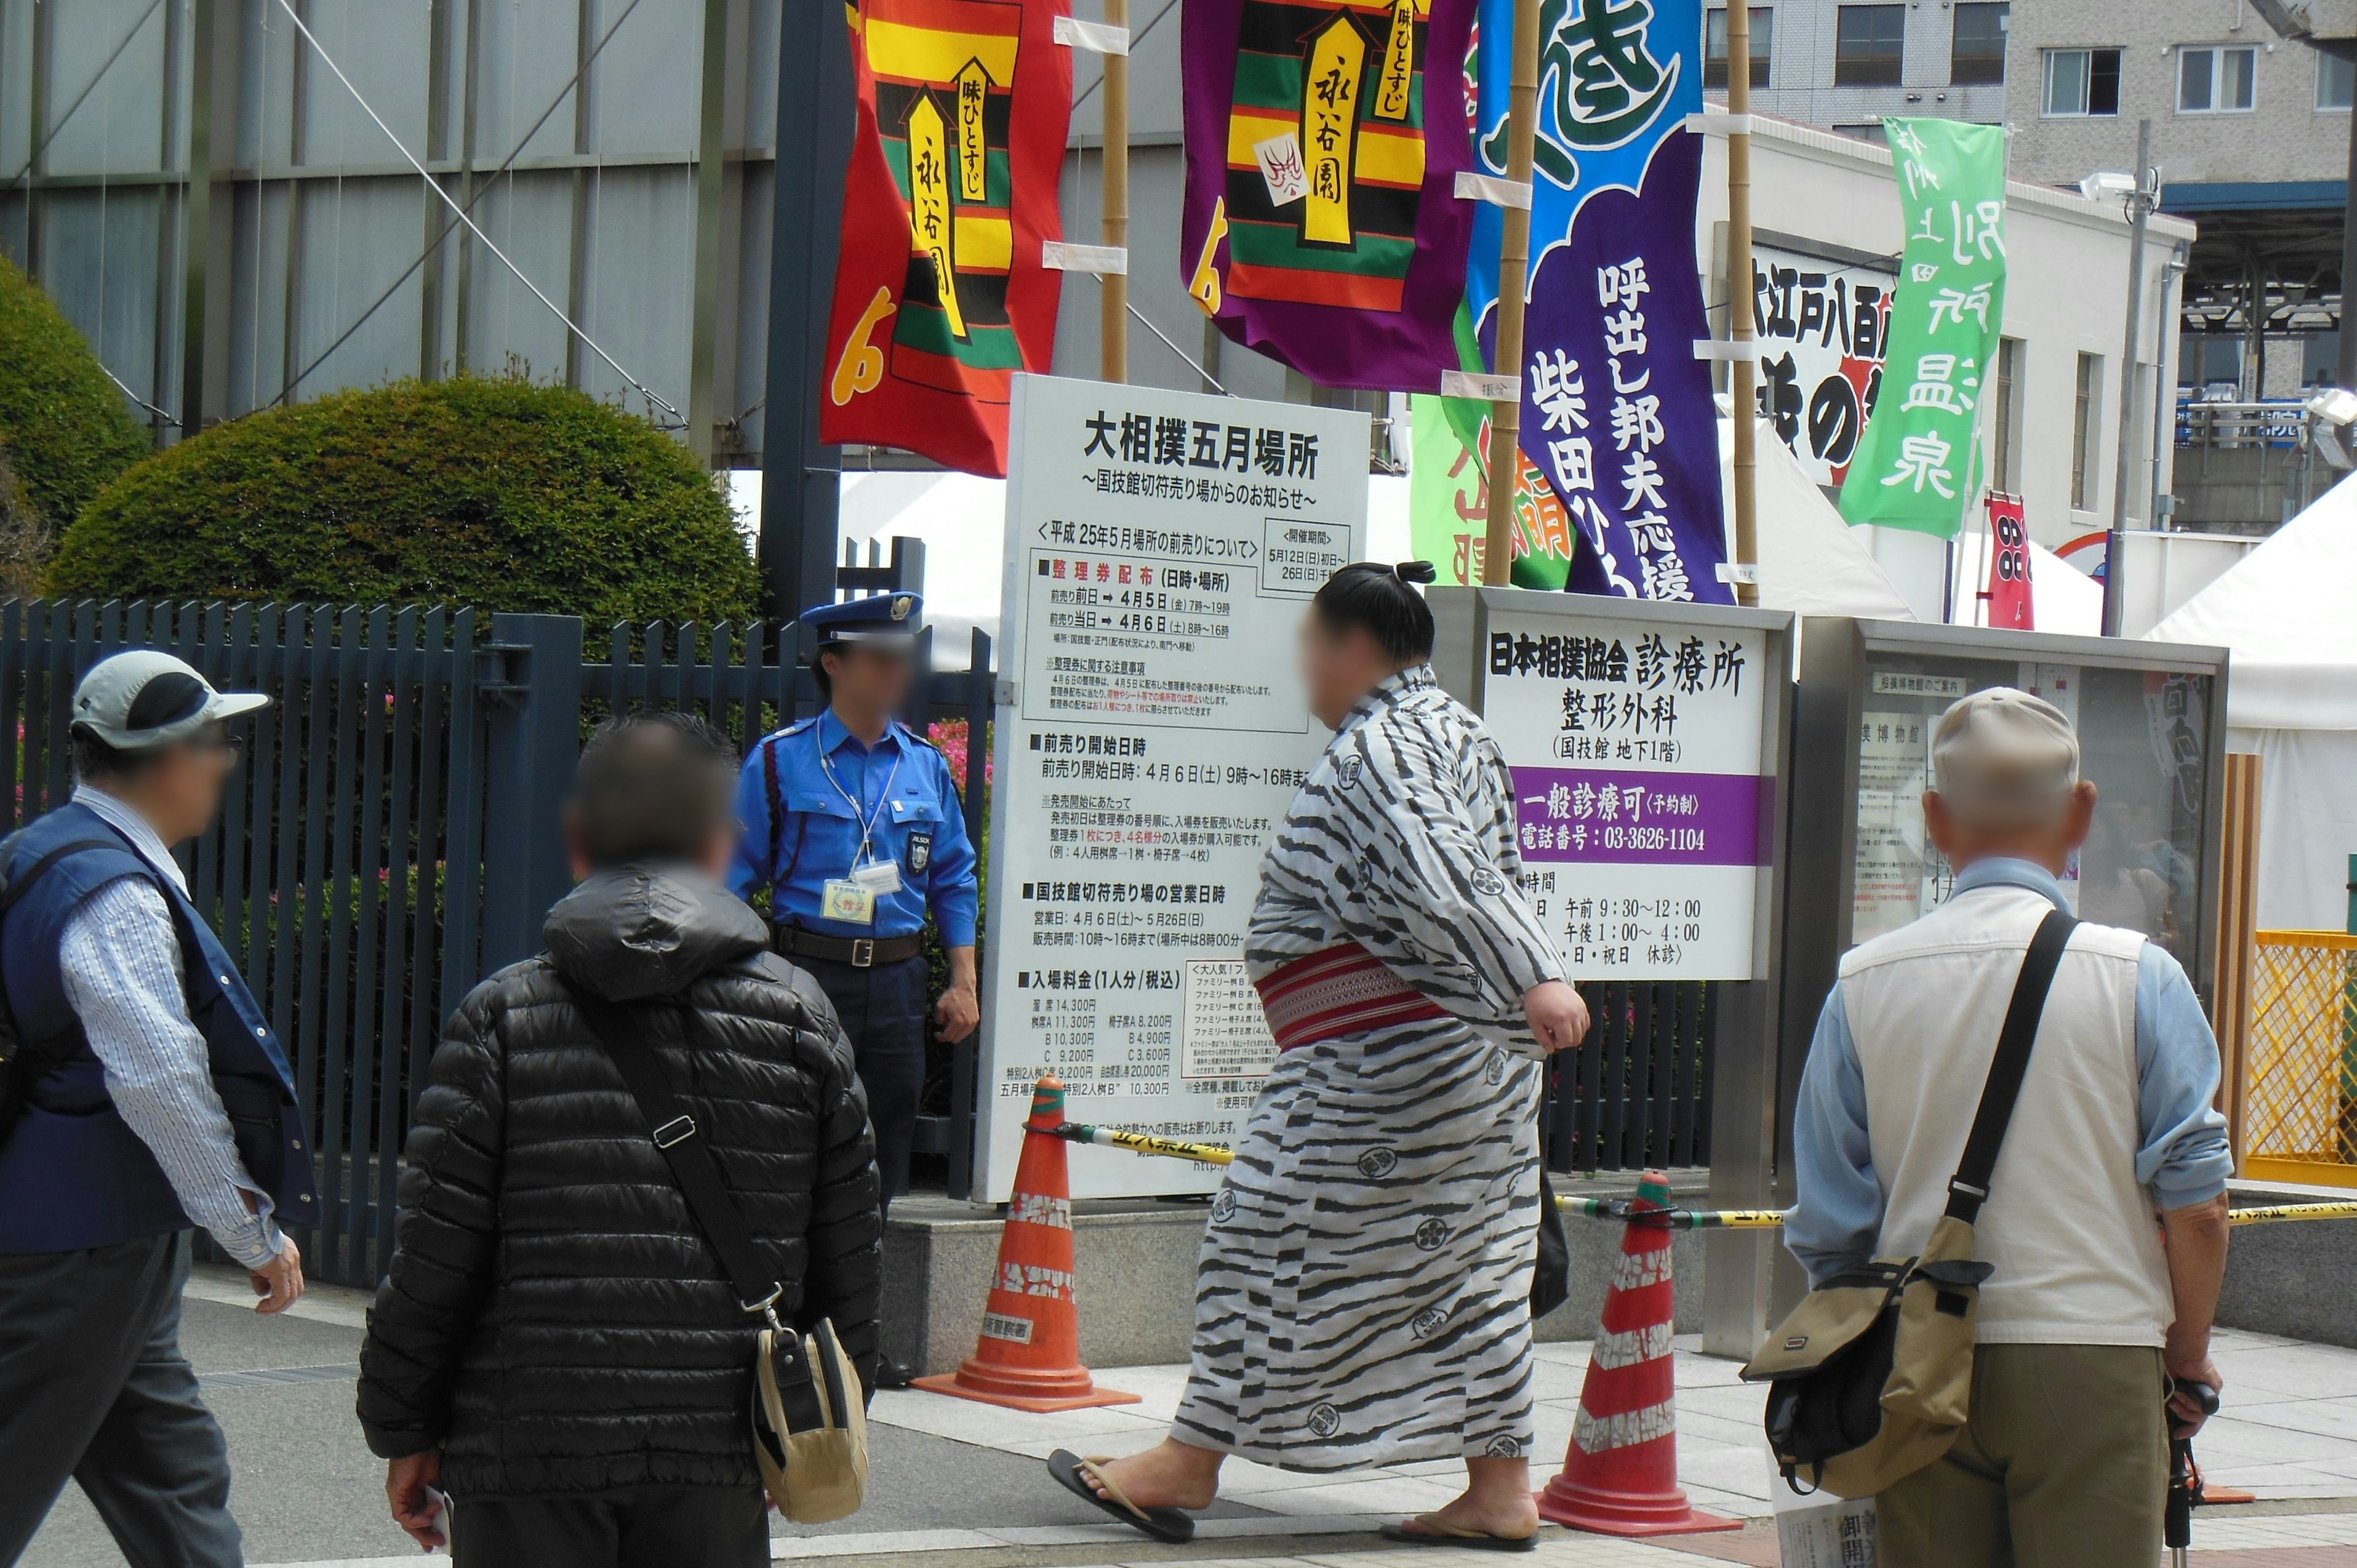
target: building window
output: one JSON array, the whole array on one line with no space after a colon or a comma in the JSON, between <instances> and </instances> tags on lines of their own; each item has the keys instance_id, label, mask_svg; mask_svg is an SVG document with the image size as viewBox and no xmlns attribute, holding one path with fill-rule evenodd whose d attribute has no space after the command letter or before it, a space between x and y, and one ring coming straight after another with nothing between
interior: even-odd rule
<instances>
[{"instance_id":1,"label":"building window","mask_svg":"<svg viewBox=\"0 0 2357 1568\"><path fill-rule=\"evenodd\" d=\"M2357 61L2317 51L2316 109L2321 112L2348 112L2352 108L2352 98L2357 98Z\"/></svg>"},{"instance_id":2,"label":"building window","mask_svg":"<svg viewBox=\"0 0 2357 1568\"><path fill-rule=\"evenodd\" d=\"M1770 85L1770 60L1773 18L1772 6L1749 6L1749 86L1763 89ZM1720 6L1706 13L1706 40L1704 86L1709 89L1724 89L1728 85L1727 10Z\"/></svg>"},{"instance_id":3,"label":"building window","mask_svg":"<svg viewBox=\"0 0 2357 1568\"><path fill-rule=\"evenodd\" d=\"M2041 112L2047 117L2115 116L2119 112L2119 86L2122 50L2116 48L2068 48L2046 50L2044 60L2045 81Z\"/></svg>"},{"instance_id":4,"label":"building window","mask_svg":"<svg viewBox=\"0 0 2357 1568\"><path fill-rule=\"evenodd\" d=\"M2004 80L2009 5L2005 3L1977 3L1974 0L1960 0L1953 9L1950 81L1952 85L2001 83Z\"/></svg>"},{"instance_id":5,"label":"building window","mask_svg":"<svg viewBox=\"0 0 2357 1568\"><path fill-rule=\"evenodd\" d=\"M2017 445L2017 401L2022 343L2018 338L1999 338L1995 392L1994 469L1996 488L2008 493L2019 493L2019 478Z\"/></svg>"},{"instance_id":6,"label":"building window","mask_svg":"<svg viewBox=\"0 0 2357 1568\"><path fill-rule=\"evenodd\" d=\"M2072 505L2077 510L2093 511L2097 505L2100 412L2103 357L2082 352L2078 356L2072 442Z\"/></svg>"},{"instance_id":7,"label":"building window","mask_svg":"<svg viewBox=\"0 0 2357 1568\"><path fill-rule=\"evenodd\" d=\"M2185 48L2179 49L2177 110L2180 113L2236 113L2251 111L2255 107L2255 48L2249 47Z\"/></svg>"},{"instance_id":8,"label":"building window","mask_svg":"<svg viewBox=\"0 0 2357 1568\"><path fill-rule=\"evenodd\" d=\"M1907 6L1902 4L1846 5L1838 6L1835 76L1836 86L1898 86L1901 81L1904 34Z\"/></svg>"}]
</instances>

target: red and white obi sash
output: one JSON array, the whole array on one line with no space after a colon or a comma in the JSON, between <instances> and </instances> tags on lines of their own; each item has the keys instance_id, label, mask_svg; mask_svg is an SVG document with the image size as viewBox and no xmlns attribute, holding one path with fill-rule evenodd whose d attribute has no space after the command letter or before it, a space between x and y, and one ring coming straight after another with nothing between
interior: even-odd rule
<instances>
[{"instance_id":1,"label":"red and white obi sash","mask_svg":"<svg viewBox=\"0 0 2357 1568\"><path fill-rule=\"evenodd\" d=\"M1270 1030L1280 1049L1289 1049L1357 1033L1413 1022L1444 1020L1450 1015L1399 978L1358 943L1347 942L1292 961L1254 983Z\"/></svg>"}]
</instances>

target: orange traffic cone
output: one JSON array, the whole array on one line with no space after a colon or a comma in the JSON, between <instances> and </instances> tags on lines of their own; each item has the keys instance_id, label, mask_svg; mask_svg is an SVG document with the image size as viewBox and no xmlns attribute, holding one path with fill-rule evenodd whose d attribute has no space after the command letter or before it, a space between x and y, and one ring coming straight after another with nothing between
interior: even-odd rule
<instances>
[{"instance_id":1,"label":"orange traffic cone","mask_svg":"<svg viewBox=\"0 0 2357 1568\"><path fill-rule=\"evenodd\" d=\"M1674 1432L1673 1231L1629 1222L1601 1316L1564 1467L1537 1498L1542 1518L1572 1528L1611 1535L1640 1536L1740 1529L1741 1521L1694 1511L1678 1485ZM1650 1170L1641 1178L1633 1208L1658 1210L1670 1205L1666 1176Z\"/></svg>"},{"instance_id":2,"label":"orange traffic cone","mask_svg":"<svg viewBox=\"0 0 2357 1568\"><path fill-rule=\"evenodd\" d=\"M1064 1122L1063 1084L1049 1075L1038 1080L1000 1248L996 1277L989 1294L975 1352L954 1375L919 1378L918 1388L1033 1412L1138 1402L1141 1395L1098 1388L1079 1359L1070 1191L1065 1143L1052 1132Z\"/></svg>"}]
</instances>

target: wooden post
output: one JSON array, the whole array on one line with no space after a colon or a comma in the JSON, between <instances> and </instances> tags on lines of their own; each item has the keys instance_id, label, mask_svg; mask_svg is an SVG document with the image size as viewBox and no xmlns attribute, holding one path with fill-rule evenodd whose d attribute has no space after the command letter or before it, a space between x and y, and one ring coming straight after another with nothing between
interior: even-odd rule
<instances>
[{"instance_id":1,"label":"wooden post","mask_svg":"<svg viewBox=\"0 0 2357 1568\"><path fill-rule=\"evenodd\" d=\"M2256 754L2227 753L2224 761L2220 895L2214 941L2213 1026L2221 1054L2221 1083L2216 1105L2228 1122L2235 1170L2241 1170L2244 1145L2255 930L2255 903L2262 759Z\"/></svg>"},{"instance_id":2,"label":"wooden post","mask_svg":"<svg viewBox=\"0 0 2357 1568\"><path fill-rule=\"evenodd\" d=\"M1531 213L1527 204L1503 208L1493 371L1512 385L1513 395L1492 402L1488 458L1488 505L1481 582L1488 585L1512 585L1511 564L1515 528L1513 504L1521 467L1519 446L1520 391ZM1533 176L1539 40L1539 0L1516 0L1510 71L1507 179L1528 188Z\"/></svg>"},{"instance_id":3,"label":"wooden post","mask_svg":"<svg viewBox=\"0 0 2357 1568\"><path fill-rule=\"evenodd\" d=\"M1754 337L1750 182L1749 4L1747 0L1730 0L1727 9L1727 112L1738 122L1727 143L1728 231L1726 267L1729 306L1729 339L1740 344ZM1730 361L1734 556L1738 574L1735 588L1737 602L1748 607L1758 605L1758 589L1748 570L1757 564L1755 359L1745 353Z\"/></svg>"},{"instance_id":4,"label":"wooden post","mask_svg":"<svg viewBox=\"0 0 2357 1568\"><path fill-rule=\"evenodd\" d=\"M1128 60L1125 53L1103 55L1103 129L1102 243L1108 248L1126 249L1128 216ZM1101 379L1110 382L1126 381L1126 276L1120 272L1101 274ZM1103 18L1107 27L1127 29L1127 0L1103 0Z\"/></svg>"}]
</instances>

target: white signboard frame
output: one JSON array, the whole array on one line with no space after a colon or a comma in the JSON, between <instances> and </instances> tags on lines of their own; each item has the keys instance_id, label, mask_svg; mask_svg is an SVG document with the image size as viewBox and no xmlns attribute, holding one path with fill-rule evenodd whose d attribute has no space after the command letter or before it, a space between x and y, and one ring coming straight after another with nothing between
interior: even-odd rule
<instances>
[{"instance_id":1,"label":"white signboard frame","mask_svg":"<svg viewBox=\"0 0 2357 1568\"><path fill-rule=\"evenodd\" d=\"M1435 663L1444 685L1481 714L1515 774L1524 881L1577 979L1625 981L1765 980L1771 972L1775 871L1780 857L1792 624L1791 614L1503 588L1445 588L1429 593L1440 635Z\"/></svg>"},{"instance_id":2,"label":"white signboard frame","mask_svg":"<svg viewBox=\"0 0 2357 1568\"><path fill-rule=\"evenodd\" d=\"M1064 1080L1069 1120L1232 1145L1275 1050L1242 965L1242 942L1265 846L1329 736L1309 714L1297 674L1296 637L1312 595L1335 568L1361 557L1367 533L1369 418L1363 413L1019 374L1014 385L993 786L973 1197L977 1203L1004 1203L1011 1190L1034 1080L1044 1070ZM1073 1197L1164 1196L1213 1191L1216 1169L1101 1151L1072 1162Z\"/></svg>"}]
</instances>

